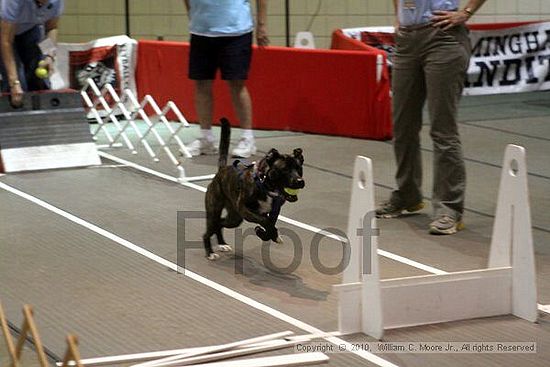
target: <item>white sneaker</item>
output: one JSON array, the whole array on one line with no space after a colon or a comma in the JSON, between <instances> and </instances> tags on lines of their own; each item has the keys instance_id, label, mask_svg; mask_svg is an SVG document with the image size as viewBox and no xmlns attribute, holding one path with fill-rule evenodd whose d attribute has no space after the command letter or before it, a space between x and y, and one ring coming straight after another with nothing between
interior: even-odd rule
<instances>
[{"instance_id":1,"label":"white sneaker","mask_svg":"<svg viewBox=\"0 0 550 367\"><path fill-rule=\"evenodd\" d=\"M236 148L232 151L232 155L235 157L248 158L256 153L257 150L253 139L241 138Z\"/></svg>"},{"instance_id":2,"label":"white sneaker","mask_svg":"<svg viewBox=\"0 0 550 367\"><path fill-rule=\"evenodd\" d=\"M218 149L213 142L209 141L204 138L199 138L186 146L189 152L192 156L207 155L213 155L218 153Z\"/></svg>"}]
</instances>

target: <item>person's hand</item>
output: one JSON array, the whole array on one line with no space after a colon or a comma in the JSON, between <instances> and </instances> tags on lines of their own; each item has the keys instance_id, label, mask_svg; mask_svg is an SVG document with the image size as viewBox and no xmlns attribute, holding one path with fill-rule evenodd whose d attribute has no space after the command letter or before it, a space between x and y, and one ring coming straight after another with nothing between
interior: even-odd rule
<instances>
[{"instance_id":1,"label":"person's hand","mask_svg":"<svg viewBox=\"0 0 550 367\"><path fill-rule=\"evenodd\" d=\"M49 74L50 76L54 69L54 59L51 55L47 55L39 62L38 66L42 68L45 68L48 72L48 76Z\"/></svg>"},{"instance_id":2,"label":"person's hand","mask_svg":"<svg viewBox=\"0 0 550 367\"><path fill-rule=\"evenodd\" d=\"M267 27L264 25L266 24L262 24L257 26L256 33L256 37L257 45L261 47L268 46L270 41L267 35Z\"/></svg>"},{"instance_id":3,"label":"person's hand","mask_svg":"<svg viewBox=\"0 0 550 367\"><path fill-rule=\"evenodd\" d=\"M434 16L431 19L434 27L442 28L443 30L447 30L458 25L463 24L470 18L470 15L461 10L458 11L433 11Z\"/></svg>"},{"instance_id":4,"label":"person's hand","mask_svg":"<svg viewBox=\"0 0 550 367\"><path fill-rule=\"evenodd\" d=\"M23 90L20 83L16 83L10 86L10 95L11 105L16 108L21 107L22 103L23 95Z\"/></svg>"}]
</instances>

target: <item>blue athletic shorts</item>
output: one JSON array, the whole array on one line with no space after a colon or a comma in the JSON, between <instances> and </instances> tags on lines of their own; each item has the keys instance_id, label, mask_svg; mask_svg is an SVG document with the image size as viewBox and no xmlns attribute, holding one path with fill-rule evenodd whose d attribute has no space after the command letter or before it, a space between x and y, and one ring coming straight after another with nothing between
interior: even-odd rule
<instances>
[{"instance_id":1,"label":"blue athletic shorts","mask_svg":"<svg viewBox=\"0 0 550 367\"><path fill-rule=\"evenodd\" d=\"M223 80L247 80L250 67L252 50L252 32L237 36L231 36L213 37L201 36L192 34L190 42L190 53L188 77L193 80L210 80L215 79L217 69L221 70L221 76Z\"/></svg>"}]
</instances>

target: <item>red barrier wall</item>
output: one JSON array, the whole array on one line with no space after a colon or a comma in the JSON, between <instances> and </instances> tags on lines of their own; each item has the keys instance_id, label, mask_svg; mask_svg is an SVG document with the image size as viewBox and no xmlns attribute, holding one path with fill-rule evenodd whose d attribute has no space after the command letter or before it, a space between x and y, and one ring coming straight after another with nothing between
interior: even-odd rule
<instances>
[{"instance_id":1,"label":"red barrier wall","mask_svg":"<svg viewBox=\"0 0 550 367\"><path fill-rule=\"evenodd\" d=\"M252 65L248 85L253 100L254 116L254 128L286 130L361 138L382 139L391 139L391 125L389 83L385 72L380 82L376 83L376 59L379 52L320 50L310 50L276 47L254 48ZM163 106L169 99L175 102L189 121L196 121L196 114L193 102L193 82L187 78L189 44L185 43L160 41L139 41L136 77L140 98L150 93ZM215 120L225 115L236 125L236 121L226 84L218 79L215 83Z\"/></svg>"},{"instance_id":2,"label":"red barrier wall","mask_svg":"<svg viewBox=\"0 0 550 367\"><path fill-rule=\"evenodd\" d=\"M331 49L346 50L353 50L368 51L373 48L363 42L349 37L345 35L341 29L336 29L338 30L333 31L331 41Z\"/></svg>"}]
</instances>

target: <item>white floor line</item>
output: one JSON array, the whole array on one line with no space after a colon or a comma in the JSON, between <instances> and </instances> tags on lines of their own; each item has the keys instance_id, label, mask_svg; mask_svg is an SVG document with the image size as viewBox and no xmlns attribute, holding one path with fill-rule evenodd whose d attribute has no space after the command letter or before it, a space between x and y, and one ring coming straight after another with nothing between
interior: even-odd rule
<instances>
[{"instance_id":1,"label":"white floor line","mask_svg":"<svg viewBox=\"0 0 550 367\"><path fill-rule=\"evenodd\" d=\"M177 178L148 168L132 162L125 160L104 152L99 151L99 155L105 158L155 176L174 182L178 182L185 186L195 189L202 192L206 192L206 188L192 183L178 181ZM447 274L448 272L413 260L384 250L378 249L378 254L385 257L412 267L434 274ZM300 228L316 233L320 233L331 239L342 242L346 242L345 238L310 225L284 216L278 217L282 221ZM539 310L550 314L550 305L545 306L545 305L538 304L538 308Z\"/></svg>"},{"instance_id":2,"label":"white floor line","mask_svg":"<svg viewBox=\"0 0 550 367\"><path fill-rule=\"evenodd\" d=\"M241 294L231 289L186 269L147 250L104 229L82 219L72 214L50 204L34 196L17 189L0 181L0 188L27 200L44 208L94 232L126 248L150 259L174 271L183 271L184 275L221 293L263 312L304 331L311 334L322 334L326 335L327 333L313 326ZM337 337L326 337L324 339L338 346L342 345L346 345L346 350L370 362L382 367L396 367L398 366L369 352L363 351L355 351L352 345L344 340Z\"/></svg>"},{"instance_id":3,"label":"white floor line","mask_svg":"<svg viewBox=\"0 0 550 367\"><path fill-rule=\"evenodd\" d=\"M100 164L102 165L97 165L85 167L87 169L92 169L109 168L115 168L128 167L124 164L114 164L110 165L106 164Z\"/></svg>"},{"instance_id":4,"label":"white floor line","mask_svg":"<svg viewBox=\"0 0 550 367\"><path fill-rule=\"evenodd\" d=\"M214 178L215 174L208 174L210 175L197 176L193 176L185 177L180 180L180 182L183 181L187 182L196 181L201 181L210 180Z\"/></svg>"}]
</instances>

